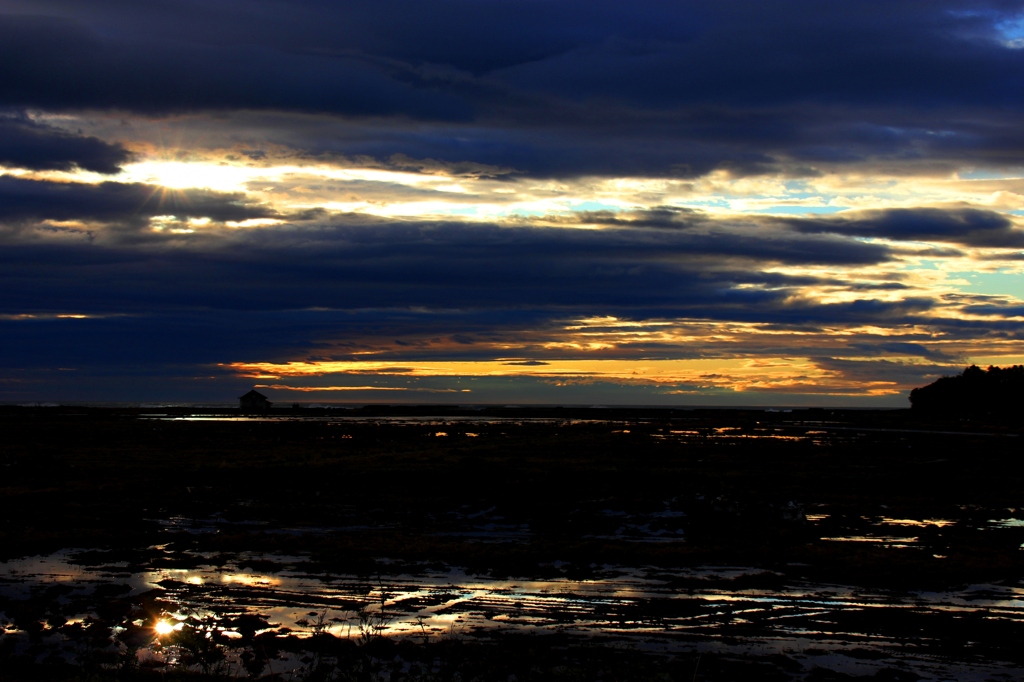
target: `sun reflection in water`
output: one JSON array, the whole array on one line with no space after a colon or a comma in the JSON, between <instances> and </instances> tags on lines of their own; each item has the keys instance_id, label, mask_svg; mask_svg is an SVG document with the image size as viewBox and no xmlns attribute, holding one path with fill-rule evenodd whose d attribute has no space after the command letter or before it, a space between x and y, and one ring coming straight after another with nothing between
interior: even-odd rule
<instances>
[{"instance_id":1,"label":"sun reflection in water","mask_svg":"<svg viewBox=\"0 0 1024 682\"><path fill-rule=\"evenodd\" d=\"M166 636L172 634L175 630L175 626L164 620L160 620L155 623L153 630L159 636Z\"/></svg>"},{"instance_id":2,"label":"sun reflection in water","mask_svg":"<svg viewBox=\"0 0 1024 682\"><path fill-rule=\"evenodd\" d=\"M797 652L830 638L871 649L881 655L900 643L890 632L874 632L899 612L898 622L922 617L940 625L948 618L1001 621L1012 626L1024 619L1024 586L977 585L954 591L902 595L882 590L809 582L775 573L771 586L758 587L742 578L763 575L763 571L744 567L710 566L674 571L605 567L606 574L586 580L491 578L452 568L386 576L376 582L354 575L330 575L330 581L290 568L268 576L244 571L234 564L158 571L132 578L119 578L143 590L159 582L159 619L150 620L144 611L135 612L134 628L147 627L149 654L167 662L177 660L182 643L170 637L177 631L203 636L224 646L249 646L250 638L265 635L303 639L326 633L358 642L367 635L431 640L505 632L557 632L592 637L612 637L640 645L672 648L680 636L701 638L702 647L739 627L756 629L762 634L741 637L727 647L735 652L770 641L782 651ZM87 582L101 580L101 569L78 567ZM55 558L45 565L58 573L69 569ZM13 566L0 566L0 578L11 575ZM43 579L37 568L31 579Z\"/></svg>"},{"instance_id":3,"label":"sun reflection in water","mask_svg":"<svg viewBox=\"0 0 1024 682\"><path fill-rule=\"evenodd\" d=\"M225 584L231 584L240 585L248 587L275 587L280 585L282 581L278 578L264 575L238 573L236 574L225 574L221 576L221 581Z\"/></svg>"}]
</instances>

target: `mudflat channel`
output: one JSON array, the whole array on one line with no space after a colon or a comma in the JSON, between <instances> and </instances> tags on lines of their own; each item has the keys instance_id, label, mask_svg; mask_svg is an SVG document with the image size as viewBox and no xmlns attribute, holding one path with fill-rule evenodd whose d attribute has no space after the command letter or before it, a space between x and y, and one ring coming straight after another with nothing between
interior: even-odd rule
<instances>
[{"instance_id":1,"label":"mudflat channel","mask_svg":"<svg viewBox=\"0 0 1024 682\"><path fill-rule=\"evenodd\" d=\"M0 408L5 437L0 456L0 488L6 514L0 527L0 672L7 679L145 678L151 676L366 680L526 679L1024 680L1024 466L1019 425L955 419L930 420L906 411L841 411L384 408L283 410L251 417L228 410L36 408Z\"/></svg>"}]
</instances>

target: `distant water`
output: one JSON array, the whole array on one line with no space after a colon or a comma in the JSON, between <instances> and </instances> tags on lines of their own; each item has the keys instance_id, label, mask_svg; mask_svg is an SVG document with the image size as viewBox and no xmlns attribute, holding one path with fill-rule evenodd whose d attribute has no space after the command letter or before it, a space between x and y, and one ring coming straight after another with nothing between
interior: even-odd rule
<instances>
[{"instance_id":1,"label":"distant water","mask_svg":"<svg viewBox=\"0 0 1024 682\"><path fill-rule=\"evenodd\" d=\"M521 403L515 404L392 402L374 403L308 402L277 400L271 402L278 408L297 406L308 409L333 409L346 410L393 407L399 409L424 408L476 410L497 409L560 409L629 410L677 410L686 411L709 410L736 411L760 411L772 413L814 410L871 411L900 411L908 408L887 406L873 407L775 405L681 405L659 404L567 404ZM239 407L238 400L226 402L136 401L74 401L8 402L0 401L0 405L27 407L77 407L119 409L185 409L208 410L234 409Z\"/></svg>"}]
</instances>

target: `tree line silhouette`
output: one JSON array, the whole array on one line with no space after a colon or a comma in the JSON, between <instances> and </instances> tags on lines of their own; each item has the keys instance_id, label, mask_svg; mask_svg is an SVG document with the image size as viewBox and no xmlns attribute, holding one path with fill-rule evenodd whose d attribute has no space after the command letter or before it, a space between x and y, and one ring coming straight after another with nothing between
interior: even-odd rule
<instances>
[{"instance_id":1,"label":"tree line silhouette","mask_svg":"<svg viewBox=\"0 0 1024 682\"><path fill-rule=\"evenodd\" d=\"M1024 365L1015 365L1005 368L990 366L986 370L973 365L964 370L961 375L943 377L926 386L913 389L909 397L913 409L917 411L939 413L1019 415L1024 407Z\"/></svg>"}]
</instances>

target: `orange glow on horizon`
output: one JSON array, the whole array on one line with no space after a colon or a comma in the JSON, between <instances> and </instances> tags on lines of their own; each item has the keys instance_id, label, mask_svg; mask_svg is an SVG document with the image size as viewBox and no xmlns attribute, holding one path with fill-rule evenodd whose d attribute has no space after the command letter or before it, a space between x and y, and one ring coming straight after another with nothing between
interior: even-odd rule
<instances>
[{"instance_id":1,"label":"orange glow on horizon","mask_svg":"<svg viewBox=\"0 0 1024 682\"><path fill-rule=\"evenodd\" d=\"M258 384L254 387L275 390L306 392L364 391L391 391L406 392L404 391L439 393L469 393L471 389L442 389L399 387L377 386L362 385L358 386L296 386L281 384Z\"/></svg>"},{"instance_id":2,"label":"orange glow on horizon","mask_svg":"<svg viewBox=\"0 0 1024 682\"><path fill-rule=\"evenodd\" d=\"M699 359L595 359L448 361L386 362L376 361L342 361L263 363L227 363L220 366L248 378L288 378L299 381L316 377L362 376L371 375L412 379L431 378L529 377L559 386L600 382L627 384L638 383L665 387L668 393L679 394L678 386L735 391L770 391L786 393L809 392L830 394L893 395L908 388L895 381L865 381L843 376L840 372L819 367L809 358L703 358ZM303 392L372 390L379 391L469 392L469 390L377 386L262 384L263 388Z\"/></svg>"}]
</instances>

